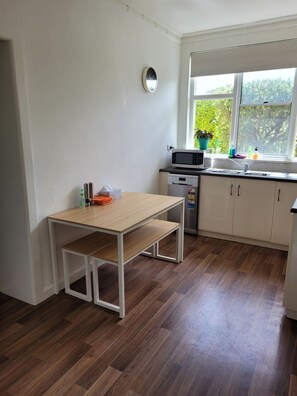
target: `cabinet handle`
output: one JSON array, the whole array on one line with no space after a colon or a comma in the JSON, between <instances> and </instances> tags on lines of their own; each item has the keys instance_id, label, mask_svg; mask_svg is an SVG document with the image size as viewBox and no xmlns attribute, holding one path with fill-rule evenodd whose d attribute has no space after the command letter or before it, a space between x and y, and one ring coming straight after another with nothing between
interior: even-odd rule
<instances>
[{"instance_id":1,"label":"cabinet handle","mask_svg":"<svg viewBox=\"0 0 297 396\"><path fill-rule=\"evenodd\" d=\"M233 196L233 184L231 184L230 191L230 196Z\"/></svg>"},{"instance_id":2,"label":"cabinet handle","mask_svg":"<svg viewBox=\"0 0 297 396\"><path fill-rule=\"evenodd\" d=\"M278 193L278 199L277 199L279 203L280 199L280 195L281 191L279 188Z\"/></svg>"},{"instance_id":3,"label":"cabinet handle","mask_svg":"<svg viewBox=\"0 0 297 396\"><path fill-rule=\"evenodd\" d=\"M238 185L237 194L238 198L240 195L240 185Z\"/></svg>"}]
</instances>

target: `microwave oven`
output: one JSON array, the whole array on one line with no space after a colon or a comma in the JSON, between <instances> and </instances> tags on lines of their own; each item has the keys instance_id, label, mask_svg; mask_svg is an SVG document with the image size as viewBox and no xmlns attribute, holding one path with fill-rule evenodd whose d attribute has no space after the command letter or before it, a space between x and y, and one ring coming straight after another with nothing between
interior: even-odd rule
<instances>
[{"instance_id":1,"label":"microwave oven","mask_svg":"<svg viewBox=\"0 0 297 396\"><path fill-rule=\"evenodd\" d=\"M175 149L173 149L172 152L172 166L175 167L181 168L200 169L204 169L204 151L200 150Z\"/></svg>"}]
</instances>

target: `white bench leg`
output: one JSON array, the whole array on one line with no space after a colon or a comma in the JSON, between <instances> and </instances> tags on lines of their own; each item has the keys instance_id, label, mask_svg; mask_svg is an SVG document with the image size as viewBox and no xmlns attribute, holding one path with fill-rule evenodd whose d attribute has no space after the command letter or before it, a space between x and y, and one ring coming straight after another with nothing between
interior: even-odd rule
<instances>
[{"instance_id":1,"label":"white bench leg","mask_svg":"<svg viewBox=\"0 0 297 396\"><path fill-rule=\"evenodd\" d=\"M72 289L71 290L70 283L69 264L68 259L68 254L74 254L66 251L67 250L62 249L62 250L64 277L65 293L69 294L81 299L89 302L92 301L92 296L91 275L90 270L89 257L84 255L84 265L86 284L86 294L78 292Z\"/></svg>"},{"instance_id":2,"label":"white bench leg","mask_svg":"<svg viewBox=\"0 0 297 396\"><path fill-rule=\"evenodd\" d=\"M118 268L118 275L119 293L119 314L120 318L124 318L125 316L125 294L124 275L124 267L123 263L121 266L119 263Z\"/></svg>"},{"instance_id":3,"label":"white bench leg","mask_svg":"<svg viewBox=\"0 0 297 396\"><path fill-rule=\"evenodd\" d=\"M124 268L124 246L123 235L119 234L117 237L118 259L118 278L119 300L119 308L120 306L119 314L120 318L124 318L125 316L125 289Z\"/></svg>"},{"instance_id":4,"label":"white bench leg","mask_svg":"<svg viewBox=\"0 0 297 396\"><path fill-rule=\"evenodd\" d=\"M120 307L117 305L109 303L108 302L101 299L100 298L99 278L98 277L98 268L106 262L93 258L92 259L93 280L94 300L95 304L100 306L120 313ZM122 318L121 313L120 316Z\"/></svg>"}]
</instances>

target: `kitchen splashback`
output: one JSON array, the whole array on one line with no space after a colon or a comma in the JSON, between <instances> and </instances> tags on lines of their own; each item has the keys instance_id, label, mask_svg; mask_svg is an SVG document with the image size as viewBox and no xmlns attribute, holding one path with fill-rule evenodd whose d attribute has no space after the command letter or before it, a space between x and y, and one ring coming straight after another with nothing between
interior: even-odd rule
<instances>
[{"instance_id":1,"label":"kitchen splashback","mask_svg":"<svg viewBox=\"0 0 297 396\"><path fill-rule=\"evenodd\" d=\"M249 164L249 169L255 170L275 172L280 172L297 173L297 162L289 161L271 161L263 159L256 160L246 159L237 159L221 158L217 158L210 156L205 156L205 168L211 167L218 168L238 169L243 167L245 162Z\"/></svg>"}]
</instances>

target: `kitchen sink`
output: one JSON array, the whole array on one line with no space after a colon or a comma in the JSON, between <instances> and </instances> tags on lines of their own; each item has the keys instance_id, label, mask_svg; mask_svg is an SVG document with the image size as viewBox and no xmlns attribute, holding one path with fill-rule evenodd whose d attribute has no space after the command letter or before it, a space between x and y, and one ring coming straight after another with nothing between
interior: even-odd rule
<instances>
[{"instance_id":1,"label":"kitchen sink","mask_svg":"<svg viewBox=\"0 0 297 396\"><path fill-rule=\"evenodd\" d=\"M268 176L271 174L266 172L260 171L246 171L246 172L242 170L224 169L213 168L209 168L208 171L212 173L231 174L235 175L252 176Z\"/></svg>"},{"instance_id":2,"label":"kitchen sink","mask_svg":"<svg viewBox=\"0 0 297 396\"><path fill-rule=\"evenodd\" d=\"M241 174L249 176L249 175L251 176L255 175L253 176L269 176L270 174L265 172L259 171L248 171L244 172L241 172Z\"/></svg>"},{"instance_id":3,"label":"kitchen sink","mask_svg":"<svg viewBox=\"0 0 297 396\"><path fill-rule=\"evenodd\" d=\"M240 170L225 169L209 168L208 171L213 173L234 174L239 174L244 172Z\"/></svg>"}]
</instances>

